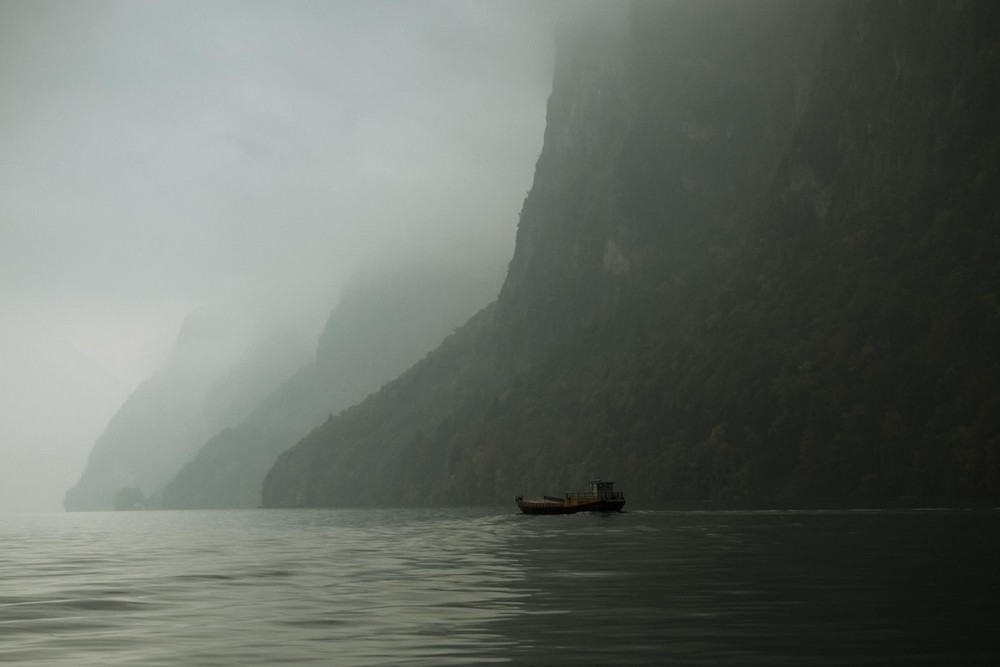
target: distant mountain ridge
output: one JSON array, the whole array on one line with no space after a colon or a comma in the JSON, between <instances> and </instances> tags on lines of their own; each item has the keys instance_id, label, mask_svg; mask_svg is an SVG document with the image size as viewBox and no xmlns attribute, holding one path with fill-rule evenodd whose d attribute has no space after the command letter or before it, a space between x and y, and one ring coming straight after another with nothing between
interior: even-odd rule
<instances>
[{"instance_id":1,"label":"distant mountain ridge","mask_svg":"<svg viewBox=\"0 0 1000 667\"><path fill-rule=\"evenodd\" d=\"M259 506L262 478L278 454L318 425L375 390L420 359L458 325L495 297L503 275L499 267L486 261L438 261L434 266L417 261L366 270L346 288L310 355L304 342L287 336L269 338L243 351L239 325L206 308L195 312L185 321L167 365L133 391L96 442L80 481L66 493L65 508L70 511L116 510L119 498L129 498L128 507L179 509L210 508L250 508Z\"/></svg>"},{"instance_id":2,"label":"distant mountain ridge","mask_svg":"<svg viewBox=\"0 0 1000 667\"><path fill-rule=\"evenodd\" d=\"M414 364L463 321L495 297L502 275L486 262L470 265L442 262L435 266L419 265L370 271L346 289L320 336L315 359L274 390L242 420L211 437L163 489L163 505L165 509L246 508L259 507L262 479L276 457L320 424L359 401Z\"/></svg>"},{"instance_id":3,"label":"distant mountain ridge","mask_svg":"<svg viewBox=\"0 0 1000 667\"><path fill-rule=\"evenodd\" d=\"M159 502L154 497L162 486L193 454L208 435L239 421L264 397L269 389L289 376L303 361L307 353L305 343L290 335L273 335L248 346L242 326L226 314L203 308L191 314L184 322L170 358L164 367L140 385L127 399L95 442L86 466L78 482L66 494L63 505L67 511L98 511L114 509L114 497L124 488L136 489L154 505Z\"/></svg>"},{"instance_id":4,"label":"distant mountain ridge","mask_svg":"<svg viewBox=\"0 0 1000 667\"><path fill-rule=\"evenodd\" d=\"M521 216L515 253L499 297L417 365L355 407L323 424L279 458L264 480L263 504L273 507L505 502L525 484L540 491L574 488L592 476L616 475L636 502L686 498L756 499L785 497L994 496L1000 492L1000 308L996 290L1000 282L1000 111L994 73L1000 70L1000 5L986 2L774 2L634 2L618 22L575 28L561 35L544 145Z\"/></svg>"}]
</instances>

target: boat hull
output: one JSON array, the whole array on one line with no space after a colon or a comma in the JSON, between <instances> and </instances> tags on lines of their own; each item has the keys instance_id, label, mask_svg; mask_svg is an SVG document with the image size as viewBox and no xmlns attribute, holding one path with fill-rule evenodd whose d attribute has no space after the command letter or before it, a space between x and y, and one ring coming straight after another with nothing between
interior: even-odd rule
<instances>
[{"instance_id":1,"label":"boat hull","mask_svg":"<svg viewBox=\"0 0 1000 667\"><path fill-rule=\"evenodd\" d=\"M516 496L515 501L522 512L526 514L572 514L582 512L621 512L625 504L624 499L563 500L554 500L546 498L538 499L530 499Z\"/></svg>"}]
</instances>

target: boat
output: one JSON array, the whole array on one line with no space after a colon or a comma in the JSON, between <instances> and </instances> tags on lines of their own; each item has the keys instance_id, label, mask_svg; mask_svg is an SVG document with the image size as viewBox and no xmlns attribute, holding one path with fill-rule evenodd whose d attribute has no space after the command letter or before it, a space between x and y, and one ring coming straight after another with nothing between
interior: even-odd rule
<instances>
[{"instance_id":1,"label":"boat","mask_svg":"<svg viewBox=\"0 0 1000 667\"><path fill-rule=\"evenodd\" d=\"M614 512L621 511L625 504L623 492L614 490L614 481L592 480L589 485L589 491L575 493L567 492L563 498L545 495L538 497L515 496L515 502L524 514L571 514L579 512Z\"/></svg>"}]
</instances>

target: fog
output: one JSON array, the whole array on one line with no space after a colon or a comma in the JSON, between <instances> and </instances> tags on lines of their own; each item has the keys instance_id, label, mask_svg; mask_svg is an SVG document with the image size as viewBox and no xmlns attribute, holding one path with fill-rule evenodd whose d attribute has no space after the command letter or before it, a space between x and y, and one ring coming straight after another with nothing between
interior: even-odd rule
<instances>
[{"instance_id":1,"label":"fog","mask_svg":"<svg viewBox=\"0 0 1000 667\"><path fill-rule=\"evenodd\" d=\"M248 309L257 324L278 321L315 337L351 274L374 263L480 257L502 261L512 253L517 217L541 144L552 66L553 5L535 2L71 2L7 1L0 5L0 396L0 511L60 510L63 495L79 476L95 439L130 392L164 362L185 316L197 307Z\"/></svg>"}]
</instances>

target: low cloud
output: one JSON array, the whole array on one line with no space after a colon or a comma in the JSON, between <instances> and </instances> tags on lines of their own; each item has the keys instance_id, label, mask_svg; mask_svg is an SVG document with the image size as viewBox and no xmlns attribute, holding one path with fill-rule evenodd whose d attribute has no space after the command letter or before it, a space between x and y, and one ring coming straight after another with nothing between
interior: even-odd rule
<instances>
[{"instance_id":1,"label":"low cloud","mask_svg":"<svg viewBox=\"0 0 1000 667\"><path fill-rule=\"evenodd\" d=\"M553 5L534 2L123 2L63 3L14 0L0 7L0 188L0 314L7 330L0 339L0 357L5 369L0 398L12 410L0 426L0 509L58 509L62 494L79 474L91 444L125 396L165 358L184 316L194 308L215 303L246 303L308 329L318 327L336 300L337 290L356 269L390 257L510 256L518 213L541 143L552 65Z\"/></svg>"}]
</instances>

